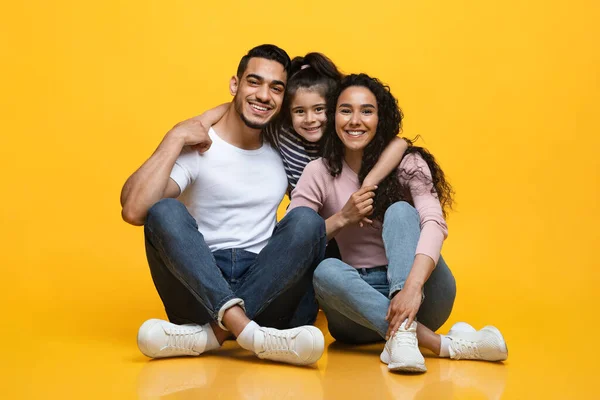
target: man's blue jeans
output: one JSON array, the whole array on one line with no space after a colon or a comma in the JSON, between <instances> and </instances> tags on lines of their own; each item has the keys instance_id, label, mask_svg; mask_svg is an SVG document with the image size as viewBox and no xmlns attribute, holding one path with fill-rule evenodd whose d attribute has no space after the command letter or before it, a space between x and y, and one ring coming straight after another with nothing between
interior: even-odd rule
<instances>
[{"instance_id":1,"label":"man's blue jeans","mask_svg":"<svg viewBox=\"0 0 600 400\"><path fill-rule=\"evenodd\" d=\"M389 207L385 215L382 234L389 265L359 270L337 259L326 259L320 263L314 273L314 287L319 304L326 314L330 333L338 340L350 343L367 343L383 340L389 326L385 318L391 299L397 291L402 289L411 270L420 233L420 220L417 211L406 202L397 202ZM418 321L433 331L437 330L447 319L451 312L456 294L455 279L441 256L438 263L425 285L423 291L424 299L417 315Z\"/></svg>"},{"instance_id":2,"label":"man's blue jeans","mask_svg":"<svg viewBox=\"0 0 600 400\"><path fill-rule=\"evenodd\" d=\"M261 325L278 328L287 328L292 323L300 325L314 322L318 310L316 304L304 301L305 307L298 307L300 301L311 288L314 269L323 258L326 241L325 223L317 213L307 207L300 207L291 211L278 224L266 247L258 254L238 249L228 249L211 252L198 228L195 220L182 203L174 199L163 199L149 209L145 227L146 252L153 280L170 321L177 324L194 323L202 325L212 321L218 322L227 308L236 305L244 307L247 316Z\"/></svg>"}]
</instances>

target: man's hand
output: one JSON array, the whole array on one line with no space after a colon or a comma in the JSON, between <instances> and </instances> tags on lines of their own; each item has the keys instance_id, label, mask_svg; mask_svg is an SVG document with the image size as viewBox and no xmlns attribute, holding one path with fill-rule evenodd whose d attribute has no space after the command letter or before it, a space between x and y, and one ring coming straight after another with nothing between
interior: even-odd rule
<instances>
[{"instance_id":1,"label":"man's hand","mask_svg":"<svg viewBox=\"0 0 600 400\"><path fill-rule=\"evenodd\" d=\"M420 288L416 287L406 287L394 296L390 303L385 320L389 322L388 330L386 334L386 340L393 336L400 326L403 321L407 320L406 327L407 329L414 320L420 307L422 299L422 293Z\"/></svg>"},{"instance_id":2,"label":"man's hand","mask_svg":"<svg viewBox=\"0 0 600 400\"><path fill-rule=\"evenodd\" d=\"M357 192L353 193L342 209L341 214L347 225L355 224L360 222L362 227L362 221L370 224L373 222L365 216L370 215L373 209L373 198L375 195L374 190L376 190L378 186L367 186L359 189Z\"/></svg>"},{"instance_id":3,"label":"man's hand","mask_svg":"<svg viewBox=\"0 0 600 400\"><path fill-rule=\"evenodd\" d=\"M208 130L202 123L198 117L194 117L176 124L167 134L168 135L177 137L184 141L184 146L189 146L200 153L206 152L213 143L208 134Z\"/></svg>"}]
</instances>

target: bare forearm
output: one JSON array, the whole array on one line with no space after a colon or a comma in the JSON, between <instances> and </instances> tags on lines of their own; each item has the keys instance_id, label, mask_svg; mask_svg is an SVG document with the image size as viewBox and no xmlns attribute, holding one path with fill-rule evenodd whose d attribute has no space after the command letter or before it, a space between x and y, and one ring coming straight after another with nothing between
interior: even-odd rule
<instances>
[{"instance_id":1,"label":"bare forearm","mask_svg":"<svg viewBox=\"0 0 600 400\"><path fill-rule=\"evenodd\" d=\"M164 197L171 171L183 147L184 139L172 134L167 134L152 156L128 179L123 187L121 195L122 215L125 221L134 225L143 225L147 212L150 207Z\"/></svg>"},{"instance_id":2,"label":"bare forearm","mask_svg":"<svg viewBox=\"0 0 600 400\"><path fill-rule=\"evenodd\" d=\"M326 225L327 241L332 240L343 227L347 225L347 220L340 214L342 213L337 213L325 220Z\"/></svg>"},{"instance_id":3,"label":"bare forearm","mask_svg":"<svg viewBox=\"0 0 600 400\"><path fill-rule=\"evenodd\" d=\"M417 254L414 259L412 268L406 281L405 286L407 288L411 288L421 290L425 283L429 278L431 274L435 268L435 264L433 259L427 255L421 254Z\"/></svg>"},{"instance_id":4,"label":"bare forearm","mask_svg":"<svg viewBox=\"0 0 600 400\"><path fill-rule=\"evenodd\" d=\"M390 143L383 151L378 161L364 179L363 186L374 185L378 184L394 170L397 168L401 161L408 146L407 142L403 139L396 137Z\"/></svg>"}]
</instances>

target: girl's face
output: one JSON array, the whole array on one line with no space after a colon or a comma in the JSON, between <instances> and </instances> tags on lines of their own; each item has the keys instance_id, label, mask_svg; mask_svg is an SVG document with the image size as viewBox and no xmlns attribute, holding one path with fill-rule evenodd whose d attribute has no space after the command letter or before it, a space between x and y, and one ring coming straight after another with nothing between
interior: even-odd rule
<instances>
[{"instance_id":1,"label":"girl's face","mask_svg":"<svg viewBox=\"0 0 600 400\"><path fill-rule=\"evenodd\" d=\"M360 86L352 86L343 90L340 95L337 102L335 114L335 122L336 132L338 136L343 143L347 151L362 151L371 141L376 133L378 121L378 111L376 97L368 88Z\"/></svg>"},{"instance_id":2,"label":"girl's face","mask_svg":"<svg viewBox=\"0 0 600 400\"><path fill-rule=\"evenodd\" d=\"M326 123L326 100L321 96L317 90L312 90L305 88L299 88L293 98L290 111L293 128L301 137L310 142L316 142L320 140L324 131Z\"/></svg>"}]
</instances>

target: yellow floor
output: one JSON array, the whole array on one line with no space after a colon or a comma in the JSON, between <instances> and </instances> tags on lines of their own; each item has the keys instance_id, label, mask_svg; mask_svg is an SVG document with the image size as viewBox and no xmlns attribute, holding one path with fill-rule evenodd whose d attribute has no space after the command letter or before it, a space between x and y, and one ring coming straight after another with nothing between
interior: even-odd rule
<instances>
[{"instance_id":1,"label":"yellow floor","mask_svg":"<svg viewBox=\"0 0 600 400\"><path fill-rule=\"evenodd\" d=\"M509 345L509 360L504 363L493 363L439 359L432 356L426 358L427 373L420 375L390 374L378 358L383 344L355 347L339 345L326 333L327 352L315 367L298 367L276 364L259 360L237 346L236 342L227 342L221 350L195 358L149 360L138 352L135 341L136 328L131 321L120 326L111 325L111 318L101 317L94 330L92 325L62 322L36 337L34 328L31 337L15 335L8 350L13 360L4 360L3 398L47 399L52 398L87 399L147 399L163 397L169 399L491 399L536 399L547 398L566 399L599 398L593 364L584 365L591 358L571 340L567 340L568 331L555 332L570 349L556 351L559 343L550 336L537 339L529 333L513 331L505 332ZM326 332L325 321L321 314L316 324Z\"/></svg>"}]
</instances>

